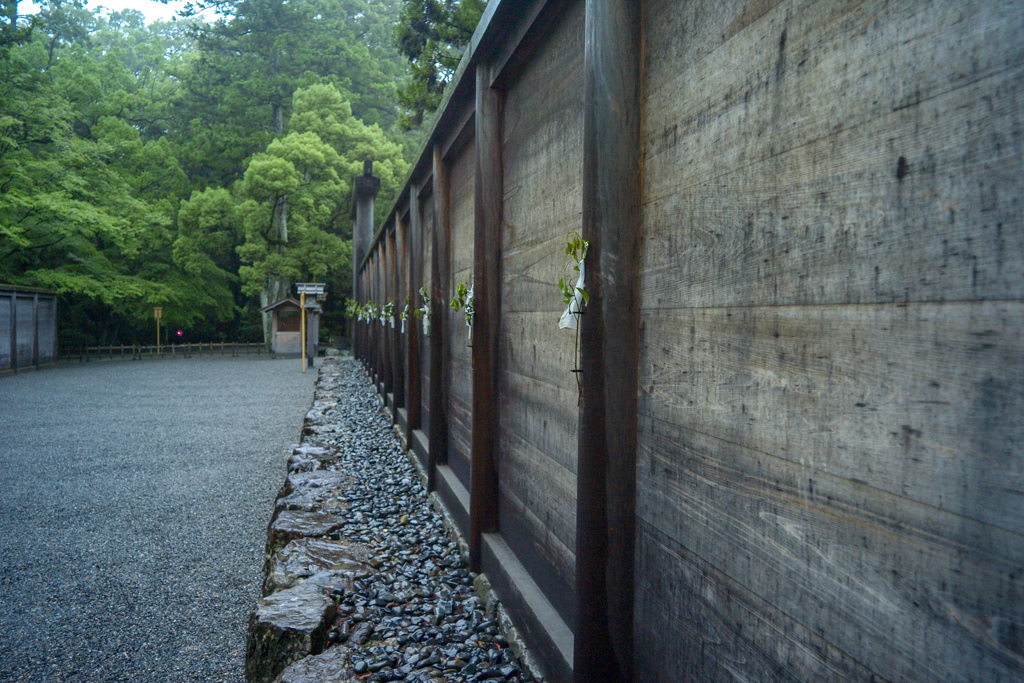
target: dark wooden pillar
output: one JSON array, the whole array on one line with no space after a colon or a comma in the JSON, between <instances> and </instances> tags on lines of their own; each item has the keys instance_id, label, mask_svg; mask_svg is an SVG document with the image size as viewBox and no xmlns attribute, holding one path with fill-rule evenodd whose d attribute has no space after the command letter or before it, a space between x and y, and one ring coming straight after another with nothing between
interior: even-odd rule
<instances>
[{"instance_id":1,"label":"dark wooden pillar","mask_svg":"<svg viewBox=\"0 0 1024 683\"><path fill-rule=\"evenodd\" d=\"M583 237L591 243L586 260L587 285L592 297L581 324L582 399L579 429L576 566L578 611L575 627L574 680L587 683L631 680L633 652L632 633L636 478L638 353L639 349L639 292L641 160L641 4L630 0L586 0L583 204Z\"/></svg>"},{"instance_id":2,"label":"dark wooden pillar","mask_svg":"<svg viewBox=\"0 0 1024 683\"><path fill-rule=\"evenodd\" d=\"M372 376L375 386L375 390L379 390L381 375L379 345L379 322L376 316L369 321L368 326L372 351ZM379 300L379 283L378 272L379 248L370 252L369 272L370 286L370 299L377 307Z\"/></svg>"},{"instance_id":3,"label":"dark wooden pillar","mask_svg":"<svg viewBox=\"0 0 1024 683\"><path fill-rule=\"evenodd\" d=\"M40 362L39 359L39 293L33 294L33 306L32 310L33 324L32 353L33 361L33 366L38 370Z\"/></svg>"},{"instance_id":4,"label":"dark wooden pillar","mask_svg":"<svg viewBox=\"0 0 1024 683\"><path fill-rule=\"evenodd\" d=\"M380 311L387 299L386 282L385 274L386 250L383 238L377 242L376 249L377 254L376 265L376 270L378 305L378 314L375 328L377 336L378 358L378 381L381 391L385 396L390 389L390 376L388 359L387 338L385 325L381 321Z\"/></svg>"},{"instance_id":5,"label":"dark wooden pillar","mask_svg":"<svg viewBox=\"0 0 1024 683\"><path fill-rule=\"evenodd\" d=\"M399 271L402 267L401 249L402 241L400 233L403 227L400 219L396 214L392 231L388 235L387 263L389 298L394 303L395 328L390 327L390 320L385 327L390 348L391 391L393 396L392 415L393 422L398 423L398 407L403 405L404 391L404 362L400 326L398 316L404 303L401 296L400 279Z\"/></svg>"},{"instance_id":6,"label":"dark wooden pillar","mask_svg":"<svg viewBox=\"0 0 1024 683\"><path fill-rule=\"evenodd\" d=\"M360 271L360 266L365 258L372 240L375 198L380 189L380 179L372 175L372 160L365 160L363 174L354 178L354 199L353 252L353 285L352 298L360 304L368 300L368 293L365 289L365 281L362 275L365 271ZM365 360L365 347L362 351Z\"/></svg>"},{"instance_id":7,"label":"dark wooden pillar","mask_svg":"<svg viewBox=\"0 0 1024 683\"><path fill-rule=\"evenodd\" d=\"M432 259L430 347L430 381L429 412L430 416L428 490L436 489L436 466L447 462L447 418L445 408L445 396L449 388L445 379L445 347L446 327L444 320L450 273L449 254L450 249L449 240L451 217L450 172L439 144L435 144L433 150L433 201L435 202Z\"/></svg>"},{"instance_id":8,"label":"dark wooden pillar","mask_svg":"<svg viewBox=\"0 0 1024 683\"><path fill-rule=\"evenodd\" d=\"M16 374L18 370L17 328L17 306L18 296L17 291L11 291L10 321L10 337L11 359L11 369Z\"/></svg>"},{"instance_id":9,"label":"dark wooden pillar","mask_svg":"<svg viewBox=\"0 0 1024 683\"><path fill-rule=\"evenodd\" d=\"M407 267L407 289L409 296L409 318L407 322L407 385L406 398L407 414L406 443L412 445L413 430L421 427L421 357L420 353L421 329L413 313L423 305L419 292L423 279L422 246L422 222L420 211L419 186L410 182L409 195L409 213Z\"/></svg>"},{"instance_id":10,"label":"dark wooden pillar","mask_svg":"<svg viewBox=\"0 0 1024 683\"><path fill-rule=\"evenodd\" d=\"M481 534L496 531L498 527L498 480L496 439L498 425L497 400L497 364L500 305L500 248L503 193L501 147L502 93L490 87L491 77L489 66L477 65L476 72L475 129L476 168L474 214L474 286L472 452L469 543L471 571L481 572Z\"/></svg>"},{"instance_id":11,"label":"dark wooden pillar","mask_svg":"<svg viewBox=\"0 0 1024 683\"><path fill-rule=\"evenodd\" d=\"M355 341L353 351L354 355L358 358L365 367L366 363L365 340L365 323L357 317L354 322L355 332ZM359 294L356 298L357 304L361 306L365 300L365 270L360 270L358 274L358 290Z\"/></svg>"}]
</instances>

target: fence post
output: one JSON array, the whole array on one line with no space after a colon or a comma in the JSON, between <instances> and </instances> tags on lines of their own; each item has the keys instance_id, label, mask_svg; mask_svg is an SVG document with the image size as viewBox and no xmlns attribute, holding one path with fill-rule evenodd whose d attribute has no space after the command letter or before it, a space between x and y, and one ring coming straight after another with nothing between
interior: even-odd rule
<instances>
[{"instance_id":1,"label":"fence post","mask_svg":"<svg viewBox=\"0 0 1024 683\"><path fill-rule=\"evenodd\" d=\"M469 551L471 571L480 572L482 535L498 529L498 474L495 445L498 415L496 404L500 293L499 275L503 190L501 146L502 93L490 87L491 71L487 65L481 64L476 66L475 125L476 174L474 210L474 308L472 362L472 429Z\"/></svg>"},{"instance_id":2,"label":"fence post","mask_svg":"<svg viewBox=\"0 0 1024 683\"><path fill-rule=\"evenodd\" d=\"M10 293L10 369L17 376L17 291Z\"/></svg>"},{"instance_id":3,"label":"fence post","mask_svg":"<svg viewBox=\"0 0 1024 683\"><path fill-rule=\"evenodd\" d=\"M448 291L449 249L448 239L451 219L450 180L450 170L443 157L443 151L440 144L435 144L433 148L432 163L434 214L431 293L430 364L428 490L433 491L436 487L437 465L445 463L447 459L447 419L445 413L444 398L447 394L444 377L444 339L446 335L445 310L447 303L444 298Z\"/></svg>"},{"instance_id":4,"label":"fence post","mask_svg":"<svg viewBox=\"0 0 1024 683\"><path fill-rule=\"evenodd\" d=\"M642 43L641 4L629 0L586 0L584 75L583 239L588 240L587 271L590 302L580 331L582 397L578 443L576 582L577 610L574 646L574 678L578 682L630 681L633 665L633 582L636 490L637 398L639 344L639 269L641 226L641 129L640 112Z\"/></svg>"},{"instance_id":5,"label":"fence post","mask_svg":"<svg viewBox=\"0 0 1024 683\"><path fill-rule=\"evenodd\" d=\"M33 306L32 313L33 319L32 360L33 365L38 371L39 367L39 310L38 312L39 296L38 292L33 294Z\"/></svg>"},{"instance_id":6,"label":"fence post","mask_svg":"<svg viewBox=\"0 0 1024 683\"><path fill-rule=\"evenodd\" d=\"M408 271L407 288L409 299L409 316L407 320L407 370L406 403L407 415L406 444L413 444L413 431L421 426L421 410L422 404L421 385L422 362L420 352L420 328L413 313L423 305L418 292L422 282L422 247L423 241L420 211L419 186L410 182L409 197L409 214L407 260Z\"/></svg>"}]
</instances>

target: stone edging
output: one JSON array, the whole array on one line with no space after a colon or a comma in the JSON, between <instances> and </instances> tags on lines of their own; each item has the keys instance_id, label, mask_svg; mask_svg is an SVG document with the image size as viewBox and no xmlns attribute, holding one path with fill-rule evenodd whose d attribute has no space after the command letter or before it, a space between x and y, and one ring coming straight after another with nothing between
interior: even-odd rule
<instances>
[{"instance_id":1,"label":"stone edging","mask_svg":"<svg viewBox=\"0 0 1024 683\"><path fill-rule=\"evenodd\" d=\"M245 676L250 683L333 683L337 681L368 681L405 680L405 674L397 670L367 668L364 652L352 656L374 633L374 623L349 619L351 604L342 598L356 594L365 583L379 578L383 572L369 545L343 537L345 492L355 485L351 473L336 470L343 452L336 446L318 441L319 430L327 431L341 396L330 396L342 371L340 363L329 358L319 370L313 404L304 419L301 443L291 449L286 479L278 495L268 529L262 598L258 602L250 618L247 646ZM445 669L445 661L433 663L436 676L419 679L436 681L469 680L543 681L535 662L484 575L474 576L460 570L466 584L471 578L479 606L485 616L475 632L486 641L503 644L519 662L504 667L520 673L501 678L482 661L479 675L466 677L460 669ZM468 547L439 498L432 492L427 500L440 517L464 564L468 558ZM397 431L393 432L420 481L424 492L427 477ZM466 663L450 662L471 671ZM466 586L458 596L466 596Z\"/></svg>"}]
</instances>

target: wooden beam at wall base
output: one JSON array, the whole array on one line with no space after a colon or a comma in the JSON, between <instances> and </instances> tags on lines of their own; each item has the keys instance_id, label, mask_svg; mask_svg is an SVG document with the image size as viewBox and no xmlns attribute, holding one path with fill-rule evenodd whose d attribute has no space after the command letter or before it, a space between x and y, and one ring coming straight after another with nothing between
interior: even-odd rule
<instances>
[{"instance_id":1,"label":"wooden beam at wall base","mask_svg":"<svg viewBox=\"0 0 1024 683\"><path fill-rule=\"evenodd\" d=\"M540 660L546 679L550 681L571 681L573 677L573 664L574 636L571 630L499 533L489 533L482 536L482 567L503 606L508 610L515 626L527 639L535 656Z\"/></svg>"},{"instance_id":2,"label":"wooden beam at wall base","mask_svg":"<svg viewBox=\"0 0 1024 683\"><path fill-rule=\"evenodd\" d=\"M577 471L576 626L574 646L574 680L589 683L630 681L633 667L633 623L633 590L636 491L637 399L639 344L639 272L641 215L640 202L642 6L631 0L586 0L584 94L583 238L591 243L585 260L590 301L580 328L582 394Z\"/></svg>"},{"instance_id":3,"label":"wooden beam at wall base","mask_svg":"<svg viewBox=\"0 0 1024 683\"><path fill-rule=\"evenodd\" d=\"M470 494L453 470L445 464L436 466L437 474L437 491L460 531L464 537L468 534L470 522Z\"/></svg>"}]
</instances>

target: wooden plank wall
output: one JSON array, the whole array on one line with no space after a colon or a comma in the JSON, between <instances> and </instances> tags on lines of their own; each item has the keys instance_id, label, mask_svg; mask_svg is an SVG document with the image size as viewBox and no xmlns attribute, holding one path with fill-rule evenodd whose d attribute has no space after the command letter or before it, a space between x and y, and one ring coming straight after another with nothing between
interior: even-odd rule
<instances>
[{"instance_id":1,"label":"wooden plank wall","mask_svg":"<svg viewBox=\"0 0 1024 683\"><path fill-rule=\"evenodd\" d=\"M650 0L646 12L644 249L635 634L651 655L638 661L639 680L843 680L1012 680L1021 675L1024 488L1021 421L1004 419L1024 410L1024 323L1020 197L1024 52L1020 6L987 2L692 2Z\"/></svg>"},{"instance_id":2,"label":"wooden plank wall","mask_svg":"<svg viewBox=\"0 0 1024 683\"><path fill-rule=\"evenodd\" d=\"M499 525L504 538L567 622L574 615L574 571L578 393L574 367L575 331L558 329L558 320L564 307L557 285L567 258L564 252L567 232L579 232L581 209L582 141L582 80L584 3L576 1L559 26L548 34L522 73L507 87L503 130L505 199L502 231L501 306L498 362L499 383ZM547 85L558 80L558 89Z\"/></svg>"},{"instance_id":3,"label":"wooden plank wall","mask_svg":"<svg viewBox=\"0 0 1024 683\"><path fill-rule=\"evenodd\" d=\"M421 200L422 232L422 256L421 267L422 279L419 286L426 286L427 293L431 292L432 279L433 237L435 230L436 213L432 193ZM420 353L421 361L420 379L421 383L421 424L420 428L424 434L430 434L430 397L432 389L430 374L431 361L430 338L421 335ZM417 318L414 322L422 333L422 319Z\"/></svg>"},{"instance_id":4,"label":"wooden plank wall","mask_svg":"<svg viewBox=\"0 0 1024 683\"><path fill-rule=\"evenodd\" d=\"M0 373L5 374L27 369L51 365L57 361L57 307L55 292L0 284Z\"/></svg>"},{"instance_id":5,"label":"wooden plank wall","mask_svg":"<svg viewBox=\"0 0 1024 683\"><path fill-rule=\"evenodd\" d=\"M1024 4L1009 1L645 0L641 14L626 0L491 0L408 183L359 268L368 300L402 306L409 289L438 287L430 336L419 343L421 463L464 533L469 534L471 470L473 362L464 318L447 307L458 283L468 283L480 253L474 253L475 146L473 94L493 76L500 120L502 189L497 367L498 532L484 532L482 564L551 681L1024 681L1024 259L1021 180L1024 166ZM627 373L611 366L609 330L582 352L582 364L599 368L586 396L609 401L600 388L638 369L636 428L611 449L587 436L619 427L581 422L573 363L574 334L557 330L565 234L601 221L599 177L640 199L638 224L601 224L606 245L593 264L601 324L615 325L614 307L639 296L639 359ZM359 354L378 382L409 366L404 338L389 361L380 324L361 325ZM599 130L596 121L615 121L616 102L601 95L628 93L641 117L640 169L622 151L625 130ZM575 625L591 599L625 606L599 591L632 596L632 611L606 627L613 648ZM639 96L620 84L627 69L600 71L604 44L644 46ZM604 511L635 509L635 525L625 530L583 524L596 507L577 485L594 480ZM593 581L586 549L605 547L634 568ZM613 281L630 269L603 260L630 253L640 236L639 285ZM409 201L419 202L421 251L403 256L405 245ZM391 260L419 267L419 280L385 290ZM635 458L636 491L607 484L610 472ZM585 653L588 674L572 663Z\"/></svg>"},{"instance_id":6,"label":"wooden plank wall","mask_svg":"<svg viewBox=\"0 0 1024 683\"><path fill-rule=\"evenodd\" d=\"M472 426L472 377L471 340L467 336L468 329L463 313L454 311L448 305L455 293L455 289L459 283L468 285L472 280L474 241L475 145L470 141L451 153L450 164L451 185L450 194L451 207L449 288L444 296L443 319L434 322L447 326L447 357L448 389L446 399L448 434L447 463L465 488L469 489L471 472L470 457Z\"/></svg>"}]
</instances>

